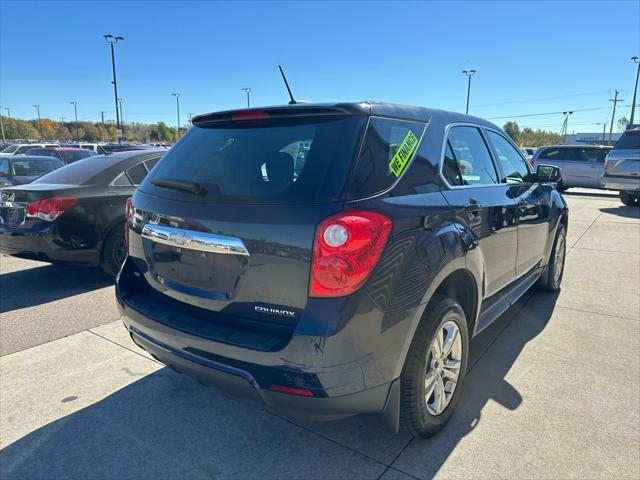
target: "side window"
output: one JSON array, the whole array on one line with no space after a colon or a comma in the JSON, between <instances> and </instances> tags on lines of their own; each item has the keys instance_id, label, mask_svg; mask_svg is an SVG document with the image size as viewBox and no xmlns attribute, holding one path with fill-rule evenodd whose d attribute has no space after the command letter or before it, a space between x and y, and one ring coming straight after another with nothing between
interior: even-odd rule
<instances>
[{"instance_id":1,"label":"side window","mask_svg":"<svg viewBox=\"0 0 640 480\"><path fill-rule=\"evenodd\" d=\"M539 156L539 160L564 160L564 149L556 148L550 148L541 152Z\"/></svg>"},{"instance_id":2,"label":"side window","mask_svg":"<svg viewBox=\"0 0 640 480\"><path fill-rule=\"evenodd\" d=\"M143 164L139 163L129 168L126 172L128 176L134 185L139 185L147 174L147 172Z\"/></svg>"},{"instance_id":3,"label":"side window","mask_svg":"<svg viewBox=\"0 0 640 480\"><path fill-rule=\"evenodd\" d=\"M148 171L150 171L153 167L160 159L162 157L157 157L159 158L155 158L147 160L144 163Z\"/></svg>"},{"instance_id":4,"label":"side window","mask_svg":"<svg viewBox=\"0 0 640 480\"><path fill-rule=\"evenodd\" d=\"M526 162L515 147L510 143L501 135L488 129L486 132L490 142L492 145L502 172L504 176L502 181L508 183L522 183L528 181L530 172Z\"/></svg>"},{"instance_id":5,"label":"side window","mask_svg":"<svg viewBox=\"0 0 640 480\"><path fill-rule=\"evenodd\" d=\"M112 185L115 186L132 186L131 182L125 173L126 172L122 172L113 180Z\"/></svg>"},{"instance_id":6,"label":"side window","mask_svg":"<svg viewBox=\"0 0 640 480\"><path fill-rule=\"evenodd\" d=\"M442 172L448 183L453 186L498 184L498 176L487 146L479 130L474 127L459 126L451 128L448 134L442 168Z\"/></svg>"},{"instance_id":7,"label":"side window","mask_svg":"<svg viewBox=\"0 0 640 480\"><path fill-rule=\"evenodd\" d=\"M0 176L6 177L8 174L9 173L8 162L7 160L4 160L0 161Z\"/></svg>"},{"instance_id":8,"label":"side window","mask_svg":"<svg viewBox=\"0 0 640 480\"><path fill-rule=\"evenodd\" d=\"M567 160L586 162L594 163L598 161L600 154L599 149L589 148L571 148L568 153Z\"/></svg>"},{"instance_id":9,"label":"side window","mask_svg":"<svg viewBox=\"0 0 640 480\"><path fill-rule=\"evenodd\" d=\"M381 192L391 186L401 175L409 164L415 153L425 127L423 123L376 117L372 117L368 127L351 181L350 198L359 198Z\"/></svg>"}]
</instances>

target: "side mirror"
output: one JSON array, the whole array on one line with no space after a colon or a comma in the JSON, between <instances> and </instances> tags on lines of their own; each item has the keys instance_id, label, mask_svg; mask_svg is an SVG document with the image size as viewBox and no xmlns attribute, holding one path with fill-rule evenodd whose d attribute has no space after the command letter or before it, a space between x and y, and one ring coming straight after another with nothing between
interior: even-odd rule
<instances>
[{"instance_id":1,"label":"side mirror","mask_svg":"<svg viewBox=\"0 0 640 480\"><path fill-rule=\"evenodd\" d=\"M543 183L555 183L561 186L562 180L561 169L555 166L551 165L538 164L536 174L537 172L538 182Z\"/></svg>"}]
</instances>

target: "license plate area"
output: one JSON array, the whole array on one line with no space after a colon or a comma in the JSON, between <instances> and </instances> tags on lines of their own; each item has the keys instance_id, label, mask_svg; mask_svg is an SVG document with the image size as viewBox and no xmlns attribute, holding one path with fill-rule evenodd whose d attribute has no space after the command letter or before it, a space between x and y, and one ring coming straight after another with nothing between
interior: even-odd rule
<instances>
[{"instance_id":1,"label":"license plate area","mask_svg":"<svg viewBox=\"0 0 640 480\"><path fill-rule=\"evenodd\" d=\"M24 224L26 219L26 211L24 207L19 206L0 206L0 224L11 226L20 226Z\"/></svg>"}]
</instances>

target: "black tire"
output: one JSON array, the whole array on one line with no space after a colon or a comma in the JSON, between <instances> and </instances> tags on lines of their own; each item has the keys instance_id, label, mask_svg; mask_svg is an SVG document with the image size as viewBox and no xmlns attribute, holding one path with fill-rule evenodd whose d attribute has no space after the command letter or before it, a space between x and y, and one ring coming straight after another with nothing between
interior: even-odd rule
<instances>
[{"instance_id":1,"label":"black tire","mask_svg":"<svg viewBox=\"0 0 640 480\"><path fill-rule=\"evenodd\" d=\"M559 290L563 275L566 256L566 229L564 224L560 223L557 231L552 250L550 254L549 260L537 285L539 289L549 292L555 292ZM561 264L557 262L558 256L555 254L560 247L562 258ZM558 268L560 268L560 273L556 275Z\"/></svg>"},{"instance_id":2,"label":"black tire","mask_svg":"<svg viewBox=\"0 0 640 480\"><path fill-rule=\"evenodd\" d=\"M402 428L415 436L426 437L432 436L441 430L450 418L458 401L462 388L467 366L469 335L465 313L459 303L453 299L445 296L439 295L433 298L416 331L406 358L401 377L401 401L400 420ZM434 360L431 351L431 346L438 331L452 320L458 328L462 345L457 382L446 407L438 414L431 413L429 409L425 383L429 364L432 372Z\"/></svg>"},{"instance_id":3,"label":"black tire","mask_svg":"<svg viewBox=\"0 0 640 480\"><path fill-rule=\"evenodd\" d=\"M558 186L556 188L559 193L563 193L567 191L570 188L568 187Z\"/></svg>"},{"instance_id":4,"label":"black tire","mask_svg":"<svg viewBox=\"0 0 640 480\"><path fill-rule=\"evenodd\" d=\"M126 257L125 241L124 236L124 225L120 224L112 229L107 236L103 244L101 255L101 262L100 266L105 273L110 276L115 277Z\"/></svg>"},{"instance_id":5,"label":"black tire","mask_svg":"<svg viewBox=\"0 0 640 480\"><path fill-rule=\"evenodd\" d=\"M640 206L640 194L633 194L628 192L620 191L619 193L619 197L621 201L624 205L631 206Z\"/></svg>"}]
</instances>

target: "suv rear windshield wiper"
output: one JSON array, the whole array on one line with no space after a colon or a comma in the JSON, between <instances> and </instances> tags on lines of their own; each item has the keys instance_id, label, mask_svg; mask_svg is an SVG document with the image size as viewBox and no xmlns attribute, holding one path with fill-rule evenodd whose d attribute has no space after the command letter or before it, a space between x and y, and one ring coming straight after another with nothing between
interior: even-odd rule
<instances>
[{"instance_id":1,"label":"suv rear windshield wiper","mask_svg":"<svg viewBox=\"0 0 640 480\"><path fill-rule=\"evenodd\" d=\"M195 182L181 180L165 179L155 179L150 182L155 186L169 188L183 191L197 195L206 193L199 183Z\"/></svg>"}]
</instances>

